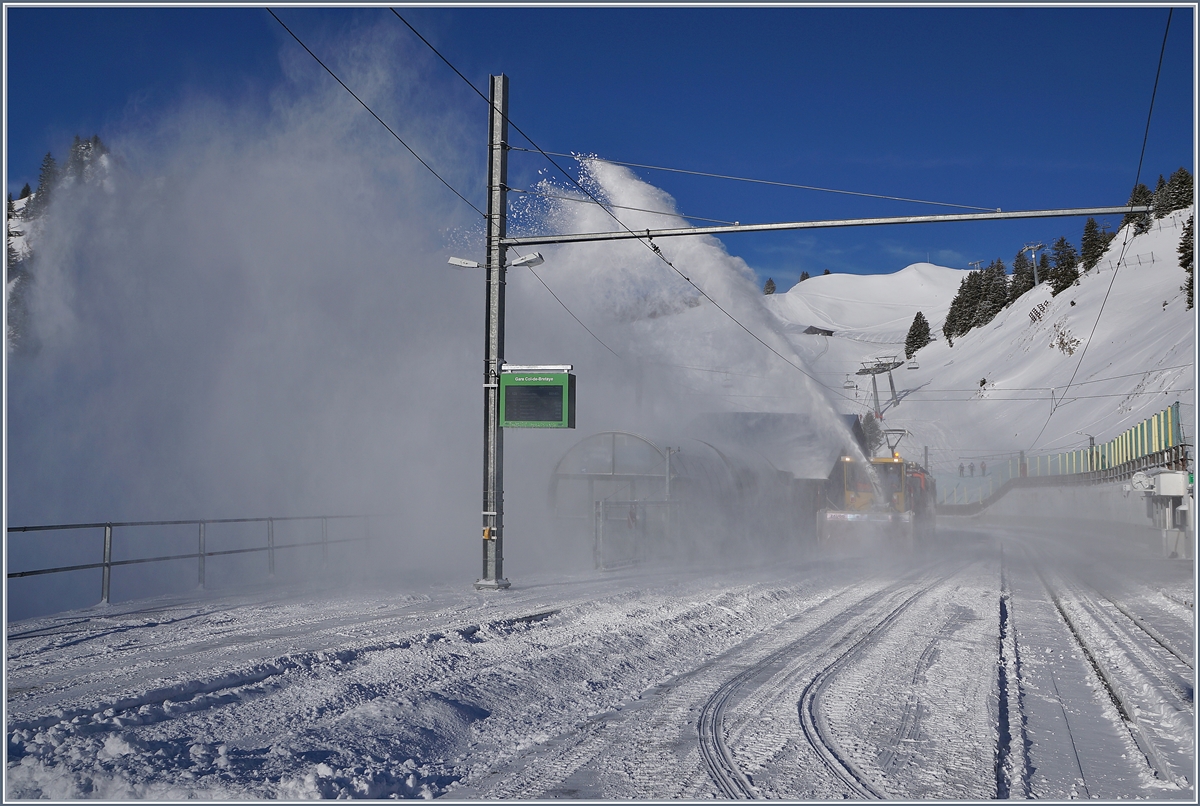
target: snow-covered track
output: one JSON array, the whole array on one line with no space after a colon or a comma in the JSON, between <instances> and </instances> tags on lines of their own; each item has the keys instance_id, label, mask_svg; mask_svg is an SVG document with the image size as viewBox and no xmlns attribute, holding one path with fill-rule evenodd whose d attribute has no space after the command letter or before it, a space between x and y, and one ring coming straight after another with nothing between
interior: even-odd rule
<instances>
[{"instance_id":1,"label":"snow-covered track","mask_svg":"<svg viewBox=\"0 0 1200 806\"><path fill-rule=\"evenodd\" d=\"M820 696L840 670L853 661L910 606L929 588L922 588L906 597L872 625L856 635L851 633L831 649L835 652L841 650L803 689L798 705L800 723L806 739L829 771L858 797L884 799L888 796L870 780L869 776L859 769L841 749L819 707ZM907 716L915 719L916 713Z\"/></svg>"},{"instance_id":2,"label":"snow-covered track","mask_svg":"<svg viewBox=\"0 0 1200 806\"><path fill-rule=\"evenodd\" d=\"M1170 751L1161 735L1144 718L1146 714L1173 708L1192 722L1192 683L1187 678L1171 670L1164 662L1164 657L1176 664L1177 659L1165 650L1157 640L1148 641L1146 631L1134 632L1130 619L1115 618L1086 591L1040 569L1038 574L1054 605L1155 777L1168 782L1187 785L1186 777L1181 781L1180 763L1169 760Z\"/></svg>"},{"instance_id":3,"label":"snow-covered track","mask_svg":"<svg viewBox=\"0 0 1200 806\"><path fill-rule=\"evenodd\" d=\"M818 679L823 686L827 678L855 657L882 634L910 604L949 575L944 573L931 580L928 567L840 609L783 646L744 669L721 685L704 703L696 722L701 760L723 796L730 799L756 799L763 796L738 763L729 745L729 729L725 717L726 708L737 700L756 713L785 692L794 690L795 681ZM833 769L836 779L848 785L851 793L869 797L882 797L870 783L864 784L865 776L846 775L849 765L836 761ZM840 760L841 756L827 729L808 737L818 756ZM741 714L743 723L754 723L756 714ZM810 616L806 611L787 622L794 623ZM745 690L753 686L754 696Z\"/></svg>"},{"instance_id":4,"label":"snow-covered track","mask_svg":"<svg viewBox=\"0 0 1200 806\"><path fill-rule=\"evenodd\" d=\"M1194 663L1192 659L1178 649L1157 630L1143 619L1130 611L1127 606L1118 600L1105 595L1102 597L1124 615L1138 628L1156 642L1156 643L1190 669L1194 669ZM1189 703L1191 698L1189 694Z\"/></svg>"},{"instance_id":5,"label":"snow-covered track","mask_svg":"<svg viewBox=\"0 0 1200 806\"><path fill-rule=\"evenodd\" d=\"M1194 603L1176 596L1173 594L1166 591L1160 591L1161 595L1165 598L1182 606L1194 610Z\"/></svg>"}]
</instances>

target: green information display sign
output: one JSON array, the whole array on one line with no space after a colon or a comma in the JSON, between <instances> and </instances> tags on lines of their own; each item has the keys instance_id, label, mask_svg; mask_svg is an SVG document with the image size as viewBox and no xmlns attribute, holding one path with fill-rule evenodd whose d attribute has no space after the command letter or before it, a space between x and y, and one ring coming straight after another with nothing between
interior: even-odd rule
<instances>
[{"instance_id":1,"label":"green information display sign","mask_svg":"<svg viewBox=\"0 0 1200 806\"><path fill-rule=\"evenodd\" d=\"M569 372L571 366L559 365L544 367L506 366L500 374L500 426L508 428L575 428L575 376Z\"/></svg>"}]
</instances>

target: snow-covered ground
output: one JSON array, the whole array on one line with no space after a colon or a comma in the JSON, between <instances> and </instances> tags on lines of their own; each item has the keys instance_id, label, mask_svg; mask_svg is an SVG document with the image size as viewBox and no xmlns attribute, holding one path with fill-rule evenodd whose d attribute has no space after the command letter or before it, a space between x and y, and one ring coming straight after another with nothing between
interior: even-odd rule
<instances>
[{"instance_id":1,"label":"snow-covered ground","mask_svg":"<svg viewBox=\"0 0 1200 806\"><path fill-rule=\"evenodd\" d=\"M67 612L7 623L5 798L708 798L1195 799L1194 570L1190 563L1161 560L1120 535L1076 534L1069 523L1040 529L942 519L938 545L913 555L862 559L813 556L790 546L771 564L642 567L615 572L513 573L514 587L503 592L382 582L386 568L346 585L194 593ZM842 387L863 361L899 353L915 311L925 312L937 340L919 352L917 368L895 370L900 405L885 410L885 425L910 431L903 448L913 456L928 445L936 469L949 474L961 458L1064 449L1107 439L1179 399L1188 425L1194 421L1195 311L1186 311L1175 249L1185 213L1175 213L1124 245L1125 265L1113 272L1125 234L1119 233L1099 267L1056 298L1043 285L949 347L939 332L963 272L920 263L887 276L817 276L773 298L757 296L748 268L711 239L692 239L663 249L748 326L839 393L829 411L866 412L865 385ZM547 262L543 277L615 347L679 372L703 400L735 405L822 406L803 378L742 333L638 244L604 264L583 249ZM630 207L670 203L619 172L607 178L610 201ZM810 325L834 331L832 337L802 333ZM510 292L533 281L514 272ZM604 413L620 428L621 407Z\"/></svg>"},{"instance_id":2,"label":"snow-covered ground","mask_svg":"<svg viewBox=\"0 0 1200 806\"><path fill-rule=\"evenodd\" d=\"M421 797L474 798L990 798L994 797L1194 799L1193 618L1190 568L1112 548L1104 563L1086 561L1079 549L1031 532L943 526L938 551L879 563L811 558L742 570L652 569L527 580L502 595L463 587L410 590L363 584L352 594L297 589L220 597L175 597L79 611L9 625L7 798L180 798ZM1119 559L1126 572L1118 584L1107 562Z\"/></svg>"}]
</instances>

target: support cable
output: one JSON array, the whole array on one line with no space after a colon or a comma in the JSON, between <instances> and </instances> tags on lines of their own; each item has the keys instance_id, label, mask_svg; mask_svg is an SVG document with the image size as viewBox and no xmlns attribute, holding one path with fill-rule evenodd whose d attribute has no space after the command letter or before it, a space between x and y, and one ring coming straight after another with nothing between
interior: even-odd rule
<instances>
[{"instance_id":1,"label":"support cable","mask_svg":"<svg viewBox=\"0 0 1200 806\"><path fill-rule=\"evenodd\" d=\"M571 310L557 295L532 267L528 267L533 276L542 284L551 295L575 321L597 341L616 357L620 359L620 355L602 340L575 315Z\"/></svg>"},{"instance_id":2,"label":"support cable","mask_svg":"<svg viewBox=\"0 0 1200 806\"><path fill-rule=\"evenodd\" d=\"M1064 393L1070 388L1080 368L1097 328L1129 244L1130 233L1137 226L1133 220L1126 226L1120 253L1106 292L1088 338L1084 345L1079 359L1068 383L1063 389ZM1152 92L1138 165L1135 176L1134 189L1138 185L1143 164L1155 99L1161 71L1173 9L1169 7L1155 80ZM1051 411L1038 435L1030 446L1030 451L1036 445L1057 410L1062 403L1052 404Z\"/></svg>"},{"instance_id":3,"label":"support cable","mask_svg":"<svg viewBox=\"0 0 1200 806\"><path fill-rule=\"evenodd\" d=\"M418 154L323 62L270 8L265 8L268 12L327 73L332 77L406 149L431 173L444 185L482 217L486 218L485 214L458 191Z\"/></svg>"},{"instance_id":4,"label":"support cable","mask_svg":"<svg viewBox=\"0 0 1200 806\"><path fill-rule=\"evenodd\" d=\"M599 204L608 208L642 212L671 217L709 222L728 225L738 225L740 222L694 216L675 212L668 212L611 204L605 204L588 199L581 199L568 196L512 188L508 188L508 192L531 195L540 197L586 204Z\"/></svg>"},{"instance_id":5,"label":"support cable","mask_svg":"<svg viewBox=\"0 0 1200 806\"><path fill-rule=\"evenodd\" d=\"M742 177L690 170L621 161L604 158L594 154L589 155L554 152L543 152L539 149L536 151L513 146L511 150L553 155L578 159L591 159L616 165L705 177L782 187L886 200L898 201L990 212L1000 212L1000 208L992 208L934 201L863 192L835 189L769 180Z\"/></svg>"},{"instance_id":6,"label":"support cable","mask_svg":"<svg viewBox=\"0 0 1200 806\"><path fill-rule=\"evenodd\" d=\"M296 40L298 44L386 129L403 146L431 173L457 196L482 217L486 218L486 215L460 193L443 178L419 155L319 58L271 9L267 8L268 13ZM572 318L599 343L619 358L621 357L582 322L531 268L531 272Z\"/></svg>"},{"instance_id":7,"label":"support cable","mask_svg":"<svg viewBox=\"0 0 1200 806\"><path fill-rule=\"evenodd\" d=\"M537 150L541 155L576 187L604 209L622 229L634 236L638 242L650 249L663 262L707 299L723 314L752 338L790 366L832 394L852 402L857 402L824 383L770 345L730 313L695 282L669 260L652 240L644 235L639 235L604 206L602 202L533 141L516 123L504 115L509 124ZM391 12L402 22L491 107L491 101L481 92L444 56L392 7Z\"/></svg>"}]
</instances>

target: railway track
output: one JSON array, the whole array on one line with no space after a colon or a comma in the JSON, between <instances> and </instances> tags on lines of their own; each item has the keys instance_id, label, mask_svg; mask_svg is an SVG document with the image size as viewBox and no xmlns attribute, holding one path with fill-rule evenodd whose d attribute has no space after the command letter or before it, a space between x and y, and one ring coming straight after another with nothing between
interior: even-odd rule
<instances>
[{"instance_id":1,"label":"railway track","mask_svg":"<svg viewBox=\"0 0 1200 806\"><path fill-rule=\"evenodd\" d=\"M853 793L861 797L883 799L888 796L842 752L818 706L819 698L837 672L857 658L875 637L889 626L929 588L924 588L904 599L871 628L864 633L815 676L804 689L798 704L799 716L804 735L827 769Z\"/></svg>"},{"instance_id":2,"label":"railway track","mask_svg":"<svg viewBox=\"0 0 1200 806\"><path fill-rule=\"evenodd\" d=\"M882 799L887 795L842 752L819 708L820 696L841 669L849 665L925 593L951 576L953 572L924 580L914 593L912 576L868 596L831 617L727 680L705 701L696 724L702 763L723 797L731 799L758 799L762 794L738 762L729 745L726 712L730 705L743 697L743 691L752 685L762 687L767 681L784 677L783 686L792 680L808 678L797 705L802 735L830 774L853 796ZM935 641L928 646L924 656L928 662ZM915 722L918 714L914 711L909 722Z\"/></svg>"},{"instance_id":3,"label":"railway track","mask_svg":"<svg viewBox=\"0 0 1200 806\"><path fill-rule=\"evenodd\" d=\"M1152 774L1160 780L1182 786L1190 783L1182 771L1191 767L1172 757L1172 750L1163 736L1146 718L1146 714L1162 710L1153 704L1169 703L1190 724L1193 720L1193 683L1188 672L1193 665L1151 626L1131 612L1128 607L1089 586L1073 583L1052 572L1045 571L1034 558L1035 571L1072 638L1095 675L1103 691Z\"/></svg>"}]
</instances>

